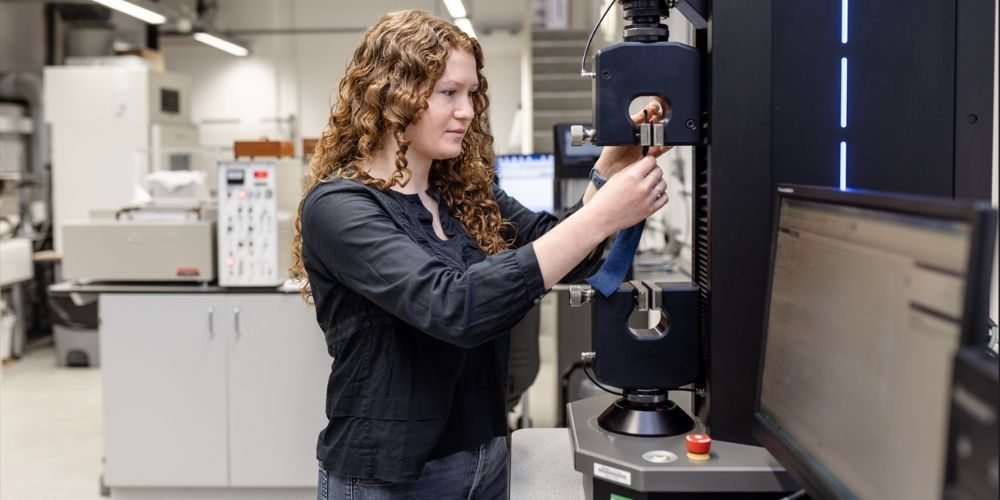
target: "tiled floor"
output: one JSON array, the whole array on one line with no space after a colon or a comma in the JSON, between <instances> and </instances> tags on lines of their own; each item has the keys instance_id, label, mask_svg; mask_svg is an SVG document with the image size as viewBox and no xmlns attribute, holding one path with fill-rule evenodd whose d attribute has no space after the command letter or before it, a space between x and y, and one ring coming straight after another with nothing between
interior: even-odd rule
<instances>
[{"instance_id":1,"label":"tiled floor","mask_svg":"<svg viewBox=\"0 0 1000 500\"><path fill-rule=\"evenodd\" d=\"M49 347L35 351L3 367L0 377L0 497L4 500L100 500L101 448L102 425L100 375L97 369L56 367L54 349Z\"/></svg>"}]
</instances>

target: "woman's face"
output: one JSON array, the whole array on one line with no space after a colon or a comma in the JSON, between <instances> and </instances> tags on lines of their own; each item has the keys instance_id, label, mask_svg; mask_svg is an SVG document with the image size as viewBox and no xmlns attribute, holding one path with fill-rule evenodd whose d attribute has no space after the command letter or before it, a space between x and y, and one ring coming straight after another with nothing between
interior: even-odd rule
<instances>
[{"instance_id":1,"label":"woman's face","mask_svg":"<svg viewBox=\"0 0 1000 500\"><path fill-rule=\"evenodd\" d=\"M409 141L408 156L413 155L428 161L456 158L461 152L463 139L475 115L472 98L478 90L478 82L475 57L468 52L461 50L454 50L449 53L443 75L434 85L432 92L427 101L427 108L416 121L406 128L404 136Z\"/></svg>"}]
</instances>

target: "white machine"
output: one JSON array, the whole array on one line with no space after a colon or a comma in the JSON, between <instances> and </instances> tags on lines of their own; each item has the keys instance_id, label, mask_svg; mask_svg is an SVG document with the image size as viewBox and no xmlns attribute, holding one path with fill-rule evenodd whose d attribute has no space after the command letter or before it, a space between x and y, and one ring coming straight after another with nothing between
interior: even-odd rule
<instances>
[{"instance_id":1,"label":"white machine","mask_svg":"<svg viewBox=\"0 0 1000 500\"><path fill-rule=\"evenodd\" d=\"M218 238L219 246L218 255L219 285L235 287L273 286L283 283L286 273L279 266L278 193L278 180L277 167L274 162L233 162L219 164Z\"/></svg>"},{"instance_id":2,"label":"white machine","mask_svg":"<svg viewBox=\"0 0 1000 500\"><path fill-rule=\"evenodd\" d=\"M62 265L62 278L90 282L184 282L207 283L215 279L215 214L211 208L202 206L178 207L149 205L138 207L128 207L115 211L94 211L86 221L66 221L63 226L64 246Z\"/></svg>"},{"instance_id":3,"label":"white machine","mask_svg":"<svg viewBox=\"0 0 1000 500\"><path fill-rule=\"evenodd\" d=\"M189 103L190 79L184 75L167 72L157 72L142 64L124 62L115 64L46 67L44 71L44 97L46 104L46 119L51 126L53 221L55 225L54 244L57 251L63 252L63 226L65 222L86 220L92 210L114 210L133 204L135 188L153 170L197 169L198 129L190 122Z\"/></svg>"}]
</instances>

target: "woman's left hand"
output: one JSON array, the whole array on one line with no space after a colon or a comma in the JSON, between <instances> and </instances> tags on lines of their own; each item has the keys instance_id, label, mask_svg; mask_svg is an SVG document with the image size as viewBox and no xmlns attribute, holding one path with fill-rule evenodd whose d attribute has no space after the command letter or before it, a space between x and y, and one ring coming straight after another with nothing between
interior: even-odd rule
<instances>
[{"instance_id":1,"label":"woman's left hand","mask_svg":"<svg viewBox=\"0 0 1000 500\"><path fill-rule=\"evenodd\" d=\"M627 146L605 146L596 164L599 173L605 178L609 178L619 171L642 158L642 146L634 145ZM668 105L662 98L654 98L644 107L649 123L658 123L668 111ZM657 157L670 150L673 146L650 146L647 154ZM647 120L642 111L630 117L636 124L640 124Z\"/></svg>"}]
</instances>

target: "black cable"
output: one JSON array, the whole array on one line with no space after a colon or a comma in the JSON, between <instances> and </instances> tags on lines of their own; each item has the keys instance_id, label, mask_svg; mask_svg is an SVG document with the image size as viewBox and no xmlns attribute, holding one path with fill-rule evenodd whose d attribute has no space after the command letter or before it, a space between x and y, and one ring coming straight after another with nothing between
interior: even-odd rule
<instances>
[{"instance_id":1,"label":"black cable","mask_svg":"<svg viewBox=\"0 0 1000 500\"><path fill-rule=\"evenodd\" d=\"M594 27L588 39L583 56L581 60L581 76L586 75L585 64L593 38L601 23L608 13L617 2L619 0L612 0L609 4L608 8L606 9L597 23Z\"/></svg>"},{"instance_id":2,"label":"black cable","mask_svg":"<svg viewBox=\"0 0 1000 500\"><path fill-rule=\"evenodd\" d=\"M594 385L603 390L609 393L619 396L623 396L623 393L617 392L612 390L608 388L596 381L595 377L591 375L588 366L590 364L590 360L585 360L583 366L584 372L588 378Z\"/></svg>"}]
</instances>

